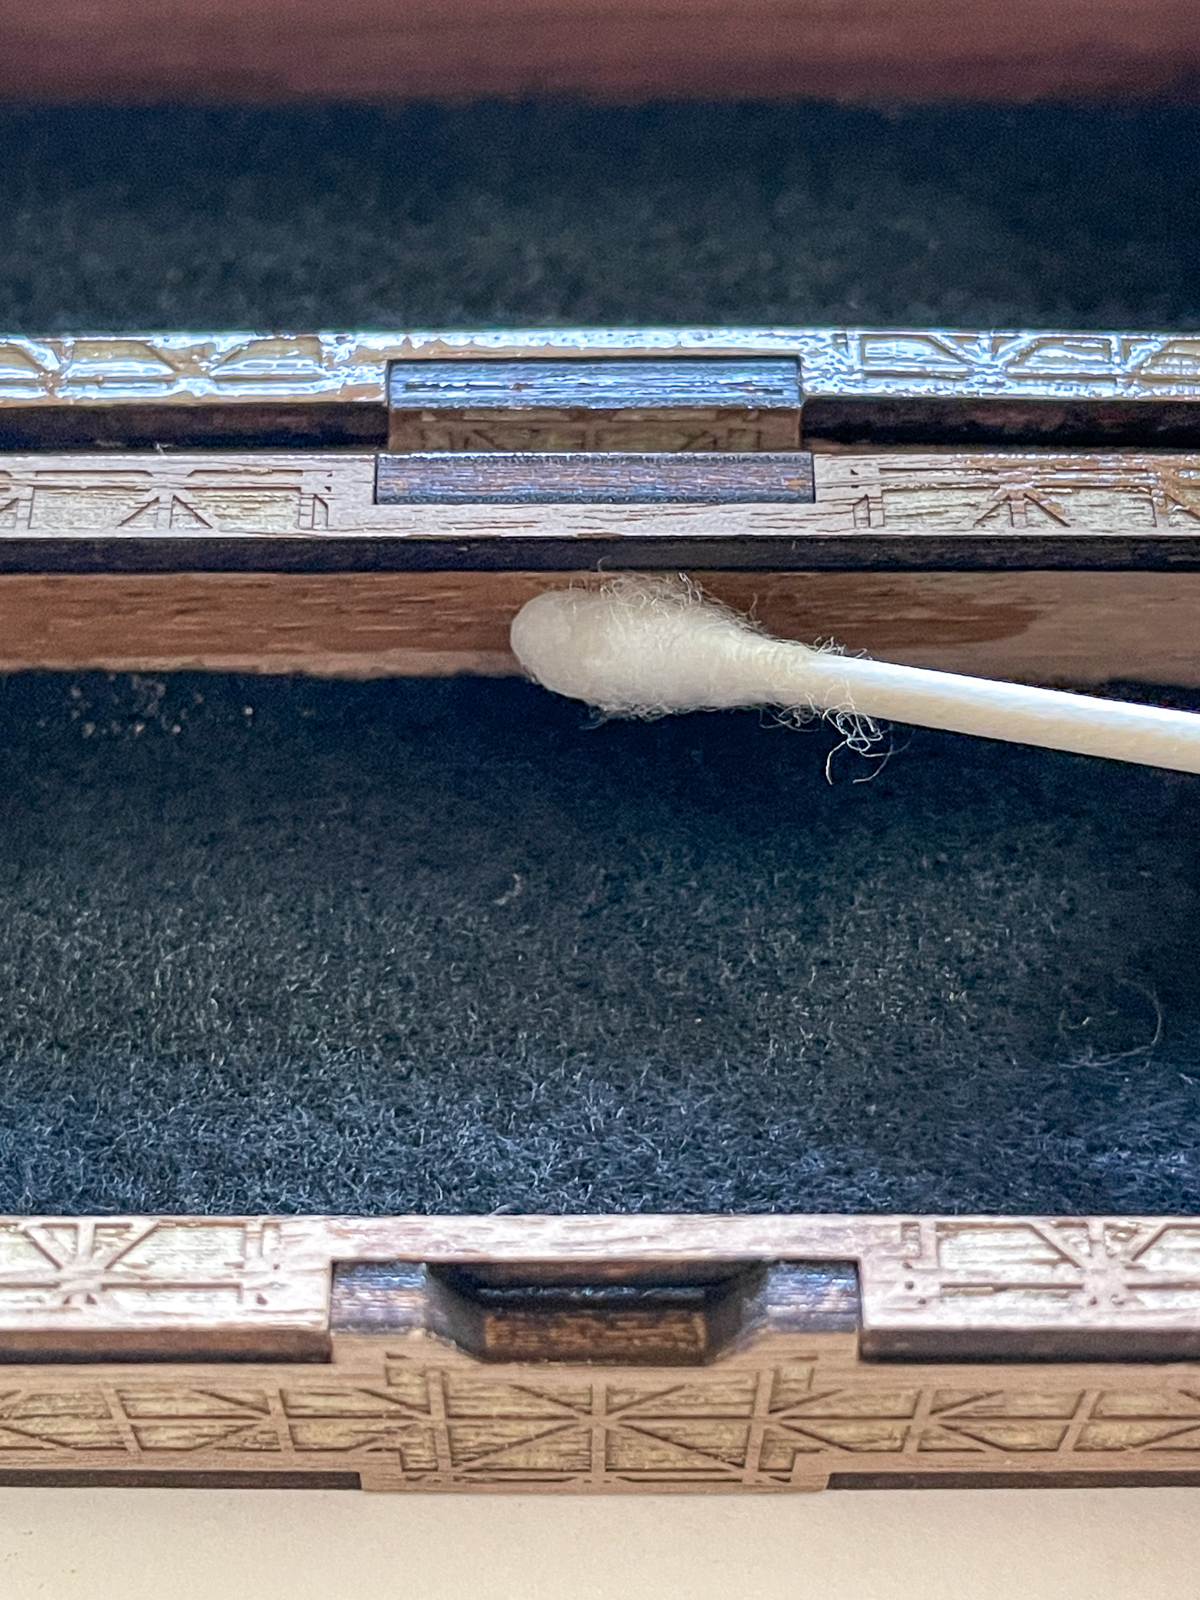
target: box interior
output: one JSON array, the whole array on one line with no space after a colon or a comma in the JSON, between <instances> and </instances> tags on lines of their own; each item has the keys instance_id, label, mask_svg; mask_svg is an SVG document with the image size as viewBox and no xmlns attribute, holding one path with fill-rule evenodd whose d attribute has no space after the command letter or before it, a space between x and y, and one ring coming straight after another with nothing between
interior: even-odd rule
<instances>
[{"instance_id":1,"label":"box interior","mask_svg":"<svg viewBox=\"0 0 1200 1600\"><path fill-rule=\"evenodd\" d=\"M625 1210L1175 1212L1193 1209L1200 1100L1199 779L914 730L894 729L886 761L856 756L825 727L797 731L751 713L595 726L584 709L519 681L464 678L357 683L212 675L122 676L24 673L0 682L0 1093L0 1208L12 1211L491 1211Z\"/></svg>"},{"instance_id":2,"label":"box interior","mask_svg":"<svg viewBox=\"0 0 1200 1600\"><path fill-rule=\"evenodd\" d=\"M279 677L19 674L0 679L0 1210L23 1212L738 1210L1187 1212L1195 1208L1200 1098L1198 780L900 729L887 762L863 762L824 729L796 732L750 714L592 727L583 712L514 680L327 682ZM596 107L508 105L287 111L5 109L0 322L13 332L259 327L819 322L1192 328L1200 309L1194 172L1200 117L1192 110L914 110L901 115L805 105Z\"/></svg>"},{"instance_id":3,"label":"box interior","mask_svg":"<svg viewBox=\"0 0 1200 1600\"><path fill-rule=\"evenodd\" d=\"M11 333L441 328L592 326L912 326L1193 330L1200 312L1200 189L1193 180L1200 151L1200 109L1183 107L961 106L879 110L799 102L598 107L551 100L450 105L253 109L0 107L0 198L6 223L0 258L0 328Z\"/></svg>"}]
</instances>

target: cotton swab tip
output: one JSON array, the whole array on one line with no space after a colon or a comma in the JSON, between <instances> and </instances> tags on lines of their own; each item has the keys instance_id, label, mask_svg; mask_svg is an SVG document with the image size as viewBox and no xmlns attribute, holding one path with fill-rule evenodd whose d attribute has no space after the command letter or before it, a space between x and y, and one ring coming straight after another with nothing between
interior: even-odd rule
<instances>
[{"instance_id":1,"label":"cotton swab tip","mask_svg":"<svg viewBox=\"0 0 1200 1600\"><path fill-rule=\"evenodd\" d=\"M677 712L774 706L797 714L822 713L842 729L880 719L1191 772L1200 772L1200 716L1193 713L851 657L769 637L727 607L708 600L690 581L623 576L594 588L547 591L527 602L511 624L512 651L529 674L552 691L586 702L608 715L655 717Z\"/></svg>"},{"instance_id":2,"label":"cotton swab tip","mask_svg":"<svg viewBox=\"0 0 1200 1600\"><path fill-rule=\"evenodd\" d=\"M617 577L599 588L546 591L527 602L512 623L510 638L514 654L527 673L553 692L584 701L608 715L643 716L777 704L781 652L814 656L805 646L783 643L762 635L735 613L707 599L689 582Z\"/></svg>"}]
</instances>

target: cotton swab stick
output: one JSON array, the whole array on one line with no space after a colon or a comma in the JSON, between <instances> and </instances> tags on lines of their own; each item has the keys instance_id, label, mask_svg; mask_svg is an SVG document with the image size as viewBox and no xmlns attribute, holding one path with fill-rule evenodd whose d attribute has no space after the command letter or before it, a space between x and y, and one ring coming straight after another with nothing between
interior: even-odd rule
<instances>
[{"instance_id":1,"label":"cotton swab stick","mask_svg":"<svg viewBox=\"0 0 1200 1600\"><path fill-rule=\"evenodd\" d=\"M690 581L619 576L597 587L547 591L526 602L511 624L511 646L523 668L549 690L584 701L609 715L650 717L702 710L778 707L836 717L876 718L1188 772L1200 772L1200 715L852 657L766 636L745 618L707 597Z\"/></svg>"}]
</instances>

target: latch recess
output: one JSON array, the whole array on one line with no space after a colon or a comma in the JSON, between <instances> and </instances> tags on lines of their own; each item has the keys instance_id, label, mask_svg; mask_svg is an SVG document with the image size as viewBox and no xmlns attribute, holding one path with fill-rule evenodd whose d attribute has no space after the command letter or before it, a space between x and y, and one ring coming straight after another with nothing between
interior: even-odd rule
<instances>
[{"instance_id":1,"label":"latch recess","mask_svg":"<svg viewBox=\"0 0 1200 1600\"><path fill-rule=\"evenodd\" d=\"M597 359L439 360L392 362L389 371L389 451L378 460L377 504L602 504L806 502L814 498L811 456L800 450L800 367L796 358L608 358Z\"/></svg>"}]
</instances>

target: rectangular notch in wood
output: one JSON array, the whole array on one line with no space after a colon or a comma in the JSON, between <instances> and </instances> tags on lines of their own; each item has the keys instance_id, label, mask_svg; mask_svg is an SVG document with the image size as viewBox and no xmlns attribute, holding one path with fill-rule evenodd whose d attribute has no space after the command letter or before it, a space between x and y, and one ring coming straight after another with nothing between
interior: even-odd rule
<instances>
[{"instance_id":1,"label":"rectangular notch in wood","mask_svg":"<svg viewBox=\"0 0 1200 1600\"><path fill-rule=\"evenodd\" d=\"M538 1262L445 1264L395 1261L335 1263L331 1310L331 1333L390 1336L431 1333L478 1360L487 1362L570 1363L671 1367L703 1365L737 1345L769 1332L854 1334L859 1320L858 1280L854 1265L846 1262L757 1262L712 1260L704 1262Z\"/></svg>"},{"instance_id":2,"label":"rectangular notch in wood","mask_svg":"<svg viewBox=\"0 0 1200 1600\"><path fill-rule=\"evenodd\" d=\"M622 452L447 451L387 454L377 458L376 503L381 505L456 504L684 504L809 503L814 500L813 460L807 452L752 452L694 451Z\"/></svg>"},{"instance_id":3,"label":"rectangular notch in wood","mask_svg":"<svg viewBox=\"0 0 1200 1600\"><path fill-rule=\"evenodd\" d=\"M394 452L463 451L787 451L800 446L800 363L794 358L603 358L598 359L438 360L393 362L389 369L389 448Z\"/></svg>"}]
</instances>

